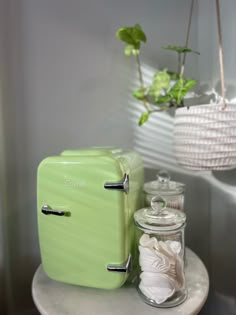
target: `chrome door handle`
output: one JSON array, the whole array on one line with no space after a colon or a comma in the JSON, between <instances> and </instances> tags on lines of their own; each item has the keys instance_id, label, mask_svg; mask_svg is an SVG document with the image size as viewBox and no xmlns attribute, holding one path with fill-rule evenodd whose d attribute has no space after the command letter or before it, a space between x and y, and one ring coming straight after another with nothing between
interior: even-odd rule
<instances>
[{"instance_id":1,"label":"chrome door handle","mask_svg":"<svg viewBox=\"0 0 236 315\"><path fill-rule=\"evenodd\" d=\"M117 182L107 182L104 184L104 188L107 189L114 190L118 190L123 191L127 193L129 190L129 175L127 174L125 174L122 180L123 181Z\"/></svg>"},{"instance_id":2,"label":"chrome door handle","mask_svg":"<svg viewBox=\"0 0 236 315\"><path fill-rule=\"evenodd\" d=\"M124 264L120 265L116 265L112 264L107 265L107 269L108 271L117 272L125 272L123 273L129 272L127 273L131 272L132 268L132 257L130 253L127 260Z\"/></svg>"},{"instance_id":3,"label":"chrome door handle","mask_svg":"<svg viewBox=\"0 0 236 315\"><path fill-rule=\"evenodd\" d=\"M42 205L41 211L43 214L48 215L64 216L68 216L71 214L68 212L52 209L49 205L44 205L43 207Z\"/></svg>"}]
</instances>

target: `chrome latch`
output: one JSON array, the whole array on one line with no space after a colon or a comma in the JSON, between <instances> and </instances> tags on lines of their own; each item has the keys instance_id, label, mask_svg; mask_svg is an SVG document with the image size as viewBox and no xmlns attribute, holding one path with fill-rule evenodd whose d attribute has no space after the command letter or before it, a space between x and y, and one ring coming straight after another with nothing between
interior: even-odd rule
<instances>
[{"instance_id":1,"label":"chrome latch","mask_svg":"<svg viewBox=\"0 0 236 315\"><path fill-rule=\"evenodd\" d=\"M70 216L70 212L63 211L52 209L49 205L45 205L43 206L42 206L41 210L43 214L48 215L64 216Z\"/></svg>"},{"instance_id":2,"label":"chrome latch","mask_svg":"<svg viewBox=\"0 0 236 315\"><path fill-rule=\"evenodd\" d=\"M127 174L125 174L122 180L123 181L117 182L112 182L114 183L109 182L105 183L104 186L105 189L118 190L123 191L127 193L129 190L129 175Z\"/></svg>"},{"instance_id":3,"label":"chrome latch","mask_svg":"<svg viewBox=\"0 0 236 315\"><path fill-rule=\"evenodd\" d=\"M127 260L124 264L120 265L116 265L112 264L107 265L107 269L108 271L117 272L122 272L127 273L131 272L132 268L132 257L130 253Z\"/></svg>"}]
</instances>

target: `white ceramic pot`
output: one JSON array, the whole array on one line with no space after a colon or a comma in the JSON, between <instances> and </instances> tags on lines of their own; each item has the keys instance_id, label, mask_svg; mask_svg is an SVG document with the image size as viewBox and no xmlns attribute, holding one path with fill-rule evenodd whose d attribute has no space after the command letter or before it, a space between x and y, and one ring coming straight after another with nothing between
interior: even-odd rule
<instances>
[{"instance_id":1,"label":"white ceramic pot","mask_svg":"<svg viewBox=\"0 0 236 315\"><path fill-rule=\"evenodd\" d=\"M177 109L176 112L174 127L174 153L178 164L185 168L196 170L221 170L232 169L236 167L236 104L228 104L225 110L222 110L222 105L208 104L204 105L191 106L188 110L186 107Z\"/></svg>"}]
</instances>

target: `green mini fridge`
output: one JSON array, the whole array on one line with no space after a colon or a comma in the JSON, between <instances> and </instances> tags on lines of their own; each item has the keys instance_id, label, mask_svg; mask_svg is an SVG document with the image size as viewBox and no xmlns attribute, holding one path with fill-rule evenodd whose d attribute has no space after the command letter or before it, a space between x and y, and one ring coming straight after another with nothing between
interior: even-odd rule
<instances>
[{"instance_id":1,"label":"green mini fridge","mask_svg":"<svg viewBox=\"0 0 236 315\"><path fill-rule=\"evenodd\" d=\"M123 285L127 279L132 268L132 262L135 258L135 229L133 221L133 212L142 207L143 165L141 158L136 152L113 148L90 148L78 150L64 151L58 156L49 157L43 160L38 167L37 182L37 204L39 239L42 262L44 270L51 279L67 283L98 288L109 289L117 288Z\"/></svg>"}]
</instances>

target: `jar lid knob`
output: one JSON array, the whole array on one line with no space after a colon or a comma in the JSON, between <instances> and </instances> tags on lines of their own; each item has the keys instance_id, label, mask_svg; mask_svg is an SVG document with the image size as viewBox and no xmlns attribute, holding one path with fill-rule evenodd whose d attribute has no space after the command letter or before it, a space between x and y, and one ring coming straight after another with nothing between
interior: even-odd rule
<instances>
[{"instance_id":1,"label":"jar lid knob","mask_svg":"<svg viewBox=\"0 0 236 315\"><path fill-rule=\"evenodd\" d=\"M161 214L164 209L166 209L167 205L167 201L162 197L160 196L156 196L151 199L151 205L152 211L153 209L156 214Z\"/></svg>"},{"instance_id":2,"label":"jar lid knob","mask_svg":"<svg viewBox=\"0 0 236 315\"><path fill-rule=\"evenodd\" d=\"M160 170L157 174L157 181L161 184L159 185L166 186L167 186L168 188L169 184L171 177L169 173L167 172L169 171L164 170Z\"/></svg>"}]
</instances>

